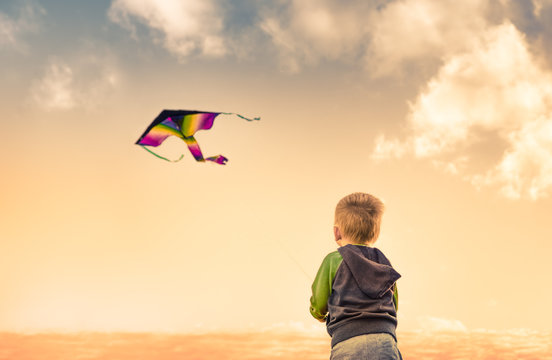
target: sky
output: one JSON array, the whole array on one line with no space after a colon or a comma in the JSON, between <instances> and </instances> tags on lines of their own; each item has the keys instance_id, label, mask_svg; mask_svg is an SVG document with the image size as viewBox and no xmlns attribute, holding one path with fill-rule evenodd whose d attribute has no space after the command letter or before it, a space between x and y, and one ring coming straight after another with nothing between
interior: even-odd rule
<instances>
[{"instance_id":1,"label":"sky","mask_svg":"<svg viewBox=\"0 0 552 360\"><path fill-rule=\"evenodd\" d=\"M291 0L263 1L175 0L49 1L15 0L0 3L0 103L2 128L0 194L0 331L102 330L190 332L278 329L325 331L308 313L310 285L324 256L337 248L332 235L334 205L344 196L357 191L372 193L384 201L386 209L377 246L387 255L399 273L399 330L489 330L522 329L550 332L552 289L545 285L551 272L552 152L552 2L548 0L439 1L423 0ZM162 109L187 109L237 113L262 119L251 123L230 115L219 115L212 129L195 135L205 155L226 155L229 164L196 163L180 139L169 139L155 151L171 159L186 154L180 163L166 163L133 144Z\"/></svg>"}]
</instances>

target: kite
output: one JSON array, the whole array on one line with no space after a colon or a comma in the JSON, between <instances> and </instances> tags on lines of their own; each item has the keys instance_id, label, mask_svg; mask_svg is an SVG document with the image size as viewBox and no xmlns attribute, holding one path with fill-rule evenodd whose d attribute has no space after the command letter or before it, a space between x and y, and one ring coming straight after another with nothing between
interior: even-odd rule
<instances>
[{"instance_id":1,"label":"kite","mask_svg":"<svg viewBox=\"0 0 552 360\"><path fill-rule=\"evenodd\" d=\"M225 165L228 159L222 155L218 155L204 158L198 143L194 137L195 133L200 130L208 130L212 128L215 119L219 114L230 115L235 115L248 121L261 120L258 118L250 119L234 113L193 111L185 110L163 110L148 127L136 143L152 154L164 160L176 162L182 159L184 154L177 160L170 160L151 151L147 146L156 147L160 145L164 140L170 136L175 136L182 139L185 143L197 162L211 161L221 165Z\"/></svg>"}]
</instances>

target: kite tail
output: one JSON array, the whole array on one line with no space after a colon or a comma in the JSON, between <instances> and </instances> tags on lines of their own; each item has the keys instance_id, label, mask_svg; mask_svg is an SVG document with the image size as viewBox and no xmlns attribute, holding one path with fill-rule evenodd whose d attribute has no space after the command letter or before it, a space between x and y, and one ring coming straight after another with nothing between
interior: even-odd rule
<instances>
[{"instance_id":1,"label":"kite tail","mask_svg":"<svg viewBox=\"0 0 552 360\"><path fill-rule=\"evenodd\" d=\"M178 160L171 160L164 157L152 151L145 146L141 145L141 147L155 156L161 159L165 160L169 162L177 162L181 160L184 156L183 153Z\"/></svg>"},{"instance_id":2,"label":"kite tail","mask_svg":"<svg viewBox=\"0 0 552 360\"><path fill-rule=\"evenodd\" d=\"M209 157L204 160L209 161L211 161L216 163L220 165L226 165L226 163L228 160L227 158L221 155L219 155L215 156Z\"/></svg>"},{"instance_id":3,"label":"kite tail","mask_svg":"<svg viewBox=\"0 0 552 360\"><path fill-rule=\"evenodd\" d=\"M250 118L248 118L236 113L228 113L224 112L219 114L230 115L234 115L239 117L245 120L250 121L256 121L260 120L260 117Z\"/></svg>"}]
</instances>

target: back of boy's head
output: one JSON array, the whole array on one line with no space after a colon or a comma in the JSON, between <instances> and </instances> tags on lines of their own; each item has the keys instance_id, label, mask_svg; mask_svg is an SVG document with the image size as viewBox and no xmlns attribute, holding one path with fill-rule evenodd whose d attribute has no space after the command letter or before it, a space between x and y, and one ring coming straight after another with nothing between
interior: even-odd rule
<instances>
[{"instance_id":1,"label":"back of boy's head","mask_svg":"<svg viewBox=\"0 0 552 360\"><path fill-rule=\"evenodd\" d=\"M372 195L358 192L349 195L340 200L336 207L335 216L335 224L341 232L341 235L349 239L354 243L361 244L371 244L375 242L379 236L381 220L384 210L384 205L379 199Z\"/></svg>"}]
</instances>

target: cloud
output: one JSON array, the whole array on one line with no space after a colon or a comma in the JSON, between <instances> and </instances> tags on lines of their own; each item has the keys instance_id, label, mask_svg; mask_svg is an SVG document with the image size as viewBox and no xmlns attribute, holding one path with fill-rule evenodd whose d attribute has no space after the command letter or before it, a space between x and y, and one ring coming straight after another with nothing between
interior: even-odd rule
<instances>
[{"instance_id":1,"label":"cloud","mask_svg":"<svg viewBox=\"0 0 552 360\"><path fill-rule=\"evenodd\" d=\"M527 43L521 33L509 23L486 30L470 50L450 57L409 107L408 122L409 135L404 140L388 139L382 135L377 140L373 156L378 159L403 156L409 152L418 158L433 159L477 186L499 185L501 193L510 198L528 197L534 199L547 195L552 183L552 85L552 74L540 66L538 60L529 52ZM494 153L496 158L486 158L490 153Z\"/></svg>"},{"instance_id":2,"label":"cloud","mask_svg":"<svg viewBox=\"0 0 552 360\"><path fill-rule=\"evenodd\" d=\"M232 4L218 0L113 0L107 14L112 21L127 29L136 37L142 25L149 30L154 40L182 60L190 56L221 57L230 55L251 57L256 53L265 53L275 49L282 69L298 73L303 67L315 65L322 61L334 61L364 68L372 76L411 77L422 73L428 76L451 57L472 48L482 33L509 17L518 28L527 27L523 24L536 24L527 33L545 30L552 19L549 0L536 0L520 3L513 0L466 0L462 1L448 0L346 0L282 0L267 2L247 0ZM543 34L540 40L543 49L548 47Z\"/></svg>"},{"instance_id":3,"label":"cloud","mask_svg":"<svg viewBox=\"0 0 552 360\"><path fill-rule=\"evenodd\" d=\"M32 102L44 110L68 110L80 107L88 109L92 109L105 99L113 88L119 83L119 77L118 72L107 54L104 58L100 58L96 55L84 55L80 54L69 62L53 58L45 68L42 76L32 82L29 92Z\"/></svg>"},{"instance_id":4,"label":"cloud","mask_svg":"<svg viewBox=\"0 0 552 360\"><path fill-rule=\"evenodd\" d=\"M19 9L19 14L15 17L11 17L0 11L0 50L3 48L13 48L21 50L25 48L24 44L21 39L22 36L27 33L37 32L40 17L45 14L45 10L39 6L29 3Z\"/></svg>"},{"instance_id":5,"label":"cloud","mask_svg":"<svg viewBox=\"0 0 552 360\"><path fill-rule=\"evenodd\" d=\"M48 110L58 109L65 110L75 107L77 103L75 93L73 89L73 72L71 68L65 64L52 63L47 68L43 77L32 85L31 95L34 101L42 107Z\"/></svg>"},{"instance_id":6,"label":"cloud","mask_svg":"<svg viewBox=\"0 0 552 360\"><path fill-rule=\"evenodd\" d=\"M552 115L543 116L521 125L519 130L513 131L508 135L512 146L507 149L500 163L484 175L474 176L472 180L475 185L485 185L500 184L502 193L507 197L517 199L524 197L535 199L548 196L549 190L552 186Z\"/></svg>"},{"instance_id":7,"label":"cloud","mask_svg":"<svg viewBox=\"0 0 552 360\"><path fill-rule=\"evenodd\" d=\"M13 20L12 20L4 14L0 12L0 44L2 45L15 43L15 37L16 27Z\"/></svg>"},{"instance_id":8,"label":"cloud","mask_svg":"<svg viewBox=\"0 0 552 360\"><path fill-rule=\"evenodd\" d=\"M276 49L281 66L285 71L298 72L305 66L315 65L321 61L335 61L365 68L373 76L399 76L405 66L414 63L420 66L429 59L438 62L455 53L467 49L476 41L477 35L488 27L489 2L477 0L454 1L412 0L391 1L387 0L349 0L345 2L337 0L283 0L268 2L245 1L240 6L228 4L219 0L113 0L108 13L111 20L129 30L136 36L139 23L150 29L155 41L161 43L168 51L182 59L193 55L219 57L262 50ZM242 15L247 2L247 16Z\"/></svg>"},{"instance_id":9,"label":"cloud","mask_svg":"<svg viewBox=\"0 0 552 360\"><path fill-rule=\"evenodd\" d=\"M441 332L445 331L460 332L466 332L467 330L466 326L462 322L458 320L447 319L435 317L425 316L427 317L419 317L418 321L420 325L420 330L425 333L426 332Z\"/></svg>"},{"instance_id":10,"label":"cloud","mask_svg":"<svg viewBox=\"0 0 552 360\"><path fill-rule=\"evenodd\" d=\"M309 336L318 336L325 335L326 331L325 327L318 324L313 323L308 325L302 322L298 321L285 321L283 322L275 323L269 326L265 327L260 330L261 332L280 333L288 334L291 333L300 333Z\"/></svg>"},{"instance_id":11,"label":"cloud","mask_svg":"<svg viewBox=\"0 0 552 360\"><path fill-rule=\"evenodd\" d=\"M525 1L509 0L503 0L506 15L518 29L527 36L533 52L540 54L544 63L546 63L548 67L552 67L552 1L548 0L529 0Z\"/></svg>"},{"instance_id":12,"label":"cloud","mask_svg":"<svg viewBox=\"0 0 552 360\"><path fill-rule=\"evenodd\" d=\"M450 55L469 48L480 33L488 27L489 2L477 0L456 1L452 0L435 1L431 0L375 1L301 0L279 1L278 5L263 9L259 26L270 38L278 50L283 64L287 70L298 71L305 65L311 65L323 60L347 62L365 67L368 73L375 77L400 75L405 66L414 63L420 66L430 60L438 62Z\"/></svg>"},{"instance_id":13,"label":"cloud","mask_svg":"<svg viewBox=\"0 0 552 360\"><path fill-rule=\"evenodd\" d=\"M366 57L369 72L375 76L393 75L409 62L418 62L418 66L429 60L440 60L470 47L480 33L488 27L488 22L486 18L487 2L478 0L465 0L461 1L449 0L436 1L432 0L406 0L392 2L380 10L372 13L369 19L370 23L371 44Z\"/></svg>"},{"instance_id":14,"label":"cloud","mask_svg":"<svg viewBox=\"0 0 552 360\"><path fill-rule=\"evenodd\" d=\"M368 18L378 2L352 0L345 2L333 0L290 0L282 2L280 8L264 9L259 26L270 38L279 51L284 69L291 71L298 71L303 64L315 64L321 59L352 61L356 59L366 50L366 39L369 29Z\"/></svg>"},{"instance_id":15,"label":"cloud","mask_svg":"<svg viewBox=\"0 0 552 360\"><path fill-rule=\"evenodd\" d=\"M111 20L130 30L135 32L134 19L152 29L160 36L160 40L166 49L182 58L195 53L212 57L218 57L223 55L228 51L223 34L223 24L222 11L213 0L191 0L187 1L173 0L114 0L109 10L109 16Z\"/></svg>"}]
</instances>

